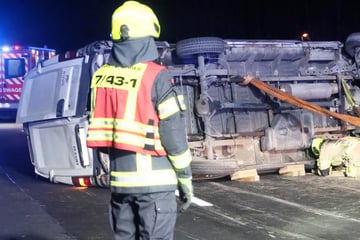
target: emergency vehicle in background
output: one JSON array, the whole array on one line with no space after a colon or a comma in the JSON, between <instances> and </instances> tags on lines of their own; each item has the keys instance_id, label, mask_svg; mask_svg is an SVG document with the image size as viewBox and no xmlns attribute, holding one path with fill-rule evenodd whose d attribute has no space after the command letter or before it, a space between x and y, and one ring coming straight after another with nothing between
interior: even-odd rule
<instances>
[{"instance_id":1,"label":"emergency vehicle in background","mask_svg":"<svg viewBox=\"0 0 360 240\"><path fill-rule=\"evenodd\" d=\"M44 47L35 47L15 45L12 46L9 45L0 47L0 119L15 119L18 106L23 86L25 75L41 61L51 58L56 54L55 50Z\"/></svg>"}]
</instances>

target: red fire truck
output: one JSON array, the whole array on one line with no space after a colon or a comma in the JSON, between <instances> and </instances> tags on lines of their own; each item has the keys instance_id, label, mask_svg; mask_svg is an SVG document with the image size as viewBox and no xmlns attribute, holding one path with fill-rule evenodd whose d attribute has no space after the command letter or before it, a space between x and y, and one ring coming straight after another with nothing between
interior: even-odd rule
<instances>
[{"instance_id":1,"label":"red fire truck","mask_svg":"<svg viewBox=\"0 0 360 240\"><path fill-rule=\"evenodd\" d=\"M18 45L12 46L2 46L0 49L0 119L15 119L19 101L23 85L24 77L28 71L35 67L40 62L55 56L55 50L44 47L26 47Z\"/></svg>"}]
</instances>

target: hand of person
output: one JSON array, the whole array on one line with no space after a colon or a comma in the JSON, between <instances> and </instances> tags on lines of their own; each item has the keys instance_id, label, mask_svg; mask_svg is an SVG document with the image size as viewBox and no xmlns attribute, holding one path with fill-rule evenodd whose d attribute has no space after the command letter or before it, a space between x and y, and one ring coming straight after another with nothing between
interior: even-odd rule
<instances>
[{"instance_id":1,"label":"hand of person","mask_svg":"<svg viewBox=\"0 0 360 240\"><path fill-rule=\"evenodd\" d=\"M189 178L179 178L178 181L179 198L182 204L181 205L179 210L180 212L184 212L186 210L190 207L192 201L193 193L192 179L191 177Z\"/></svg>"}]
</instances>

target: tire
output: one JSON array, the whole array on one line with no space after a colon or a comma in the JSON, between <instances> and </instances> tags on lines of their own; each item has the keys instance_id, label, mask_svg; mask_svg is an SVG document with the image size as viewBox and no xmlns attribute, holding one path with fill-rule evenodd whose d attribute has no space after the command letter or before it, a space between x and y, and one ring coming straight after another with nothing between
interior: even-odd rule
<instances>
[{"instance_id":1,"label":"tire","mask_svg":"<svg viewBox=\"0 0 360 240\"><path fill-rule=\"evenodd\" d=\"M225 47L225 43L221 38L215 37L199 37L197 38L191 38L182 40L176 43L176 50L177 56L181 58L185 58L194 55L210 53L215 54L219 54L223 52Z\"/></svg>"},{"instance_id":2,"label":"tire","mask_svg":"<svg viewBox=\"0 0 360 240\"><path fill-rule=\"evenodd\" d=\"M237 166L236 160L230 160L232 159L226 160L217 161L215 160L206 160L198 159L195 157L192 162L191 165L193 175L200 176L205 176L203 175L222 177L230 174L233 173L238 170L239 166Z\"/></svg>"},{"instance_id":3,"label":"tire","mask_svg":"<svg viewBox=\"0 0 360 240\"><path fill-rule=\"evenodd\" d=\"M352 57L354 57L356 53L356 48L359 48L360 46L360 32L357 32L350 34L347 38L345 42L345 51Z\"/></svg>"}]
</instances>

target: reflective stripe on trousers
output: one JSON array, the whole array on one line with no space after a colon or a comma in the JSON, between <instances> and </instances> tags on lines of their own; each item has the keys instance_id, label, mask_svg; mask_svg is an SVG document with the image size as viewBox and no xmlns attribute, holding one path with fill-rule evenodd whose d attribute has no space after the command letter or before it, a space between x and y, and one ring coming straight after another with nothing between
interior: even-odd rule
<instances>
[{"instance_id":1,"label":"reflective stripe on trousers","mask_svg":"<svg viewBox=\"0 0 360 240\"><path fill-rule=\"evenodd\" d=\"M175 194L172 190L171 192L165 192L129 195L112 193L110 204L110 220L114 235L116 240L156 240L172 240L176 221L177 211L177 204Z\"/></svg>"}]
</instances>

